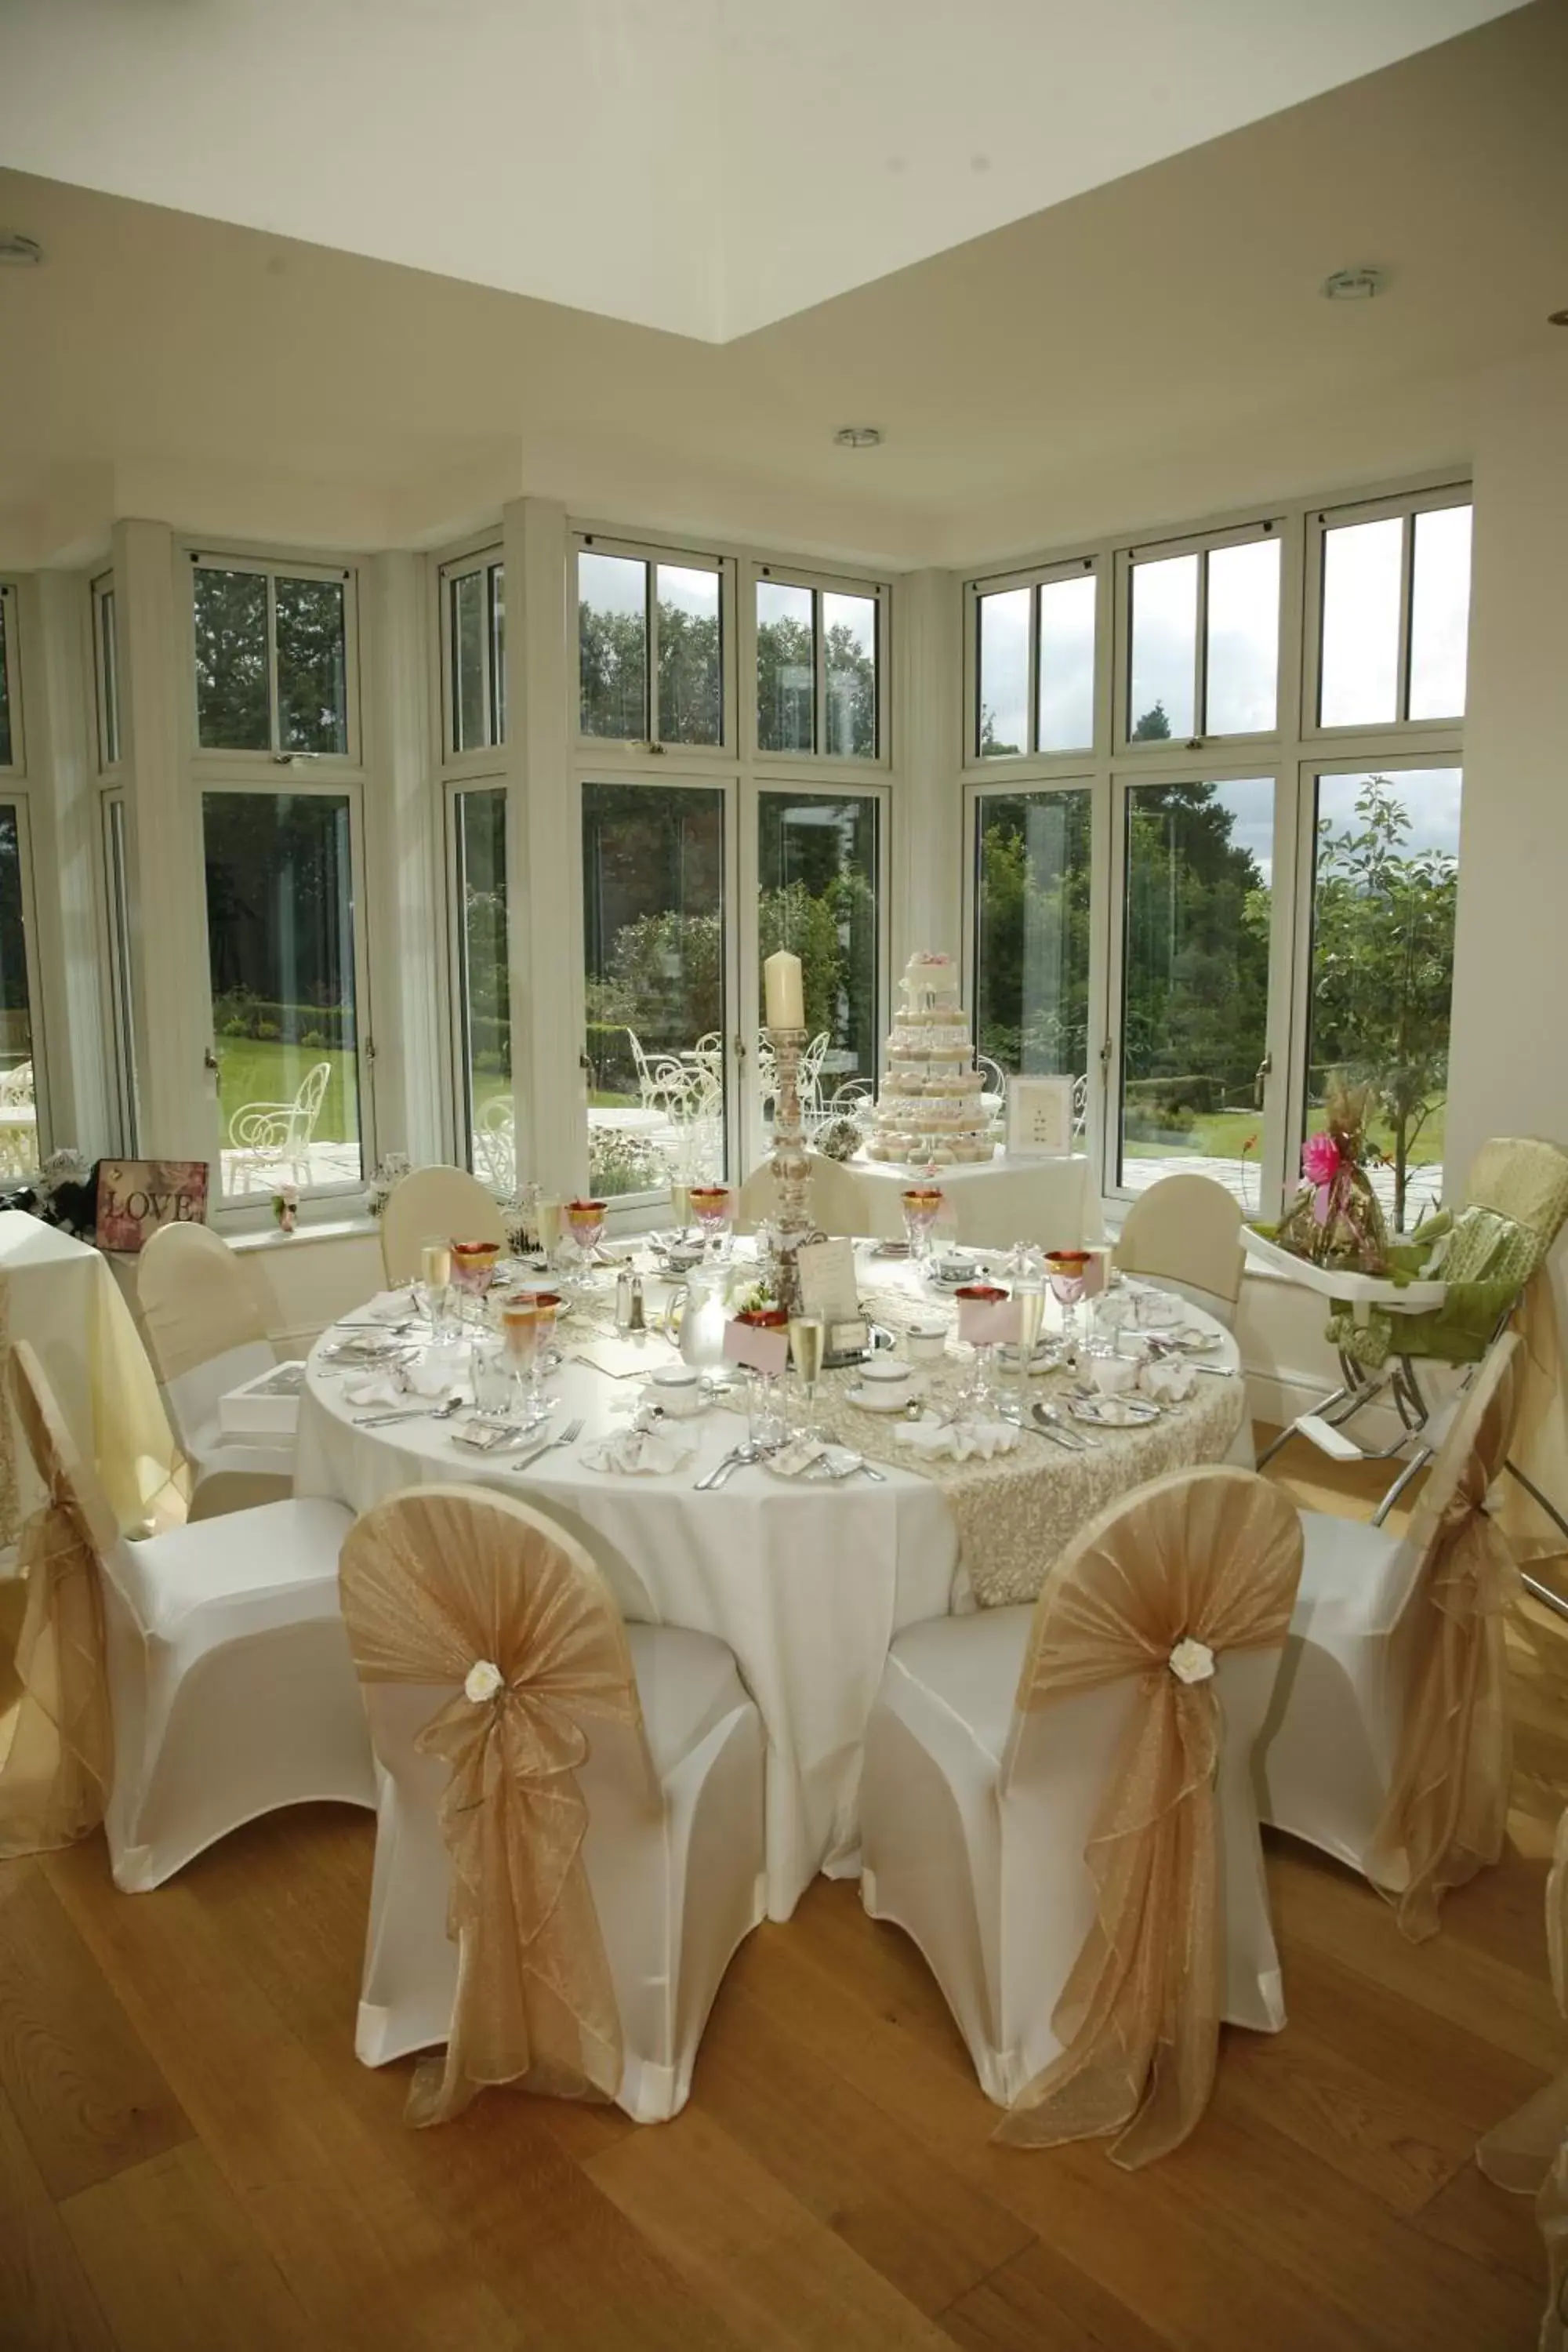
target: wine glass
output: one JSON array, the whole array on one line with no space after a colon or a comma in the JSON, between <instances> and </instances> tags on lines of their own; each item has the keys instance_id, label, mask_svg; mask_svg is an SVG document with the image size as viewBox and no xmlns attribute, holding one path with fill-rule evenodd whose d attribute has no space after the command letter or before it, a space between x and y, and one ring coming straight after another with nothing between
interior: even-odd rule
<instances>
[{"instance_id":1,"label":"wine glass","mask_svg":"<svg viewBox=\"0 0 1568 2352\"><path fill-rule=\"evenodd\" d=\"M721 1184L690 1186L689 1195L690 1208L701 1231L710 1255L717 1258L722 1255L724 1240L732 1218L732 1201L729 1187Z\"/></svg>"},{"instance_id":2,"label":"wine glass","mask_svg":"<svg viewBox=\"0 0 1568 2352\"><path fill-rule=\"evenodd\" d=\"M1079 1306L1084 1295L1086 1270L1089 1261L1089 1252L1079 1249L1047 1252L1045 1261L1051 1290L1062 1309L1064 1346L1069 1354L1076 1354L1079 1342Z\"/></svg>"},{"instance_id":3,"label":"wine glass","mask_svg":"<svg viewBox=\"0 0 1568 2352\"><path fill-rule=\"evenodd\" d=\"M974 1360L973 1375L964 1393L966 1405L977 1414L991 1402L993 1391L991 1371L994 1342L988 1340L973 1340ZM955 1293L962 1325L963 1306L967 1304L988 1309L1005 1303L1008 1294L998 1285L988 1283L973 1283L961 1286Z\"/></svg>"},{"instance_id":4,"label":"wine glass","mask_svg":"<svg viewBox=\"0 0 1568 2352\"><path fill-rule=\"evenodd\" d=\"M607 1203L604 1200L574 1199L565 1204L565 1216L572 1240L578 1253L584 1272L591 1266L604 1233Z\"/></svg>"},{"instance_id":5,"label":"wine glass","mask_svg":"<svg viewBox=\"0 0 1568 2352\"><path fill-rule=\"evenodd\" d=\"M450 1241L433 1237L422 1243L420 1288L424 1311L430 1323L433 1345L442 1345L449 1335L448 1324L453 1266Z\"/></svg>"},{"instance_id":6,"label":"wine glass","mask_svg":"<svg viewBox=\"0 0 1568 2352\"><path fill-rule=\"evenodd\" d=\"M823 1368L826 1331L822 1318L816 1317L791 1317L788 1327L792 1357L797 1383L803 1394L804 1407L803 1437L821 1443L824 1433L816 1424L816 1391Z\"/></svg>"},{"instance_id":7,"label":"wine glass","mask_svg":"<svg viewBox=\"0 0 1568 2352\"><path fill-rule=\"evenodd\" d=\"M931 1231L944 1204L945 1196L939 1186L920 1184L904 1190L900 1197L904 1225L911 1257L919 1263L929 1255Z\"/></svg>"},{"instance_id":8,"label":"wine glass","mask_svg":"<svg viewBox=\"0 0 1568 2352\"><path fill-rule=\"evenodd\" d=\"M500 1256L500 1244L490 1241L463 1241L454 1239L449 1245L453 1279L461 1298L470 1301L478 1310L488 1289Z\"/></svg>"}]
</instances>

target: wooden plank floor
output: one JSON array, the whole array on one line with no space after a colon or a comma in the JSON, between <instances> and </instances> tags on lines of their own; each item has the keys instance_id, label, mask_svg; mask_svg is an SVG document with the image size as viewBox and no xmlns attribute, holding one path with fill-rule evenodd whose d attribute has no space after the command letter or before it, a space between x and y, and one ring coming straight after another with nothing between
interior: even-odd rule
<instances>
[{"instance_id":1,"label":"wooden plank floor","mask_svg":"<svg viewBox=\"0 0 1568 2352\"><path fill-rule=\"evenodd\" d=\"M607 2348L965 2347L965 2352L1523 2352L1534 2343L1542 2264L1528 2203L1497 2192L1474 2168L1473 2140L1568 2057L1546 1977L1541 1907L1545 1860L1564 1788L1568 1625L1528 1606L1510 1628L1519 1739L1510 1853L1500 1868L1448 1901L1440 1938L1413 1948L1370 1889L1321 1859L1277 1841L1268 1856L1291 2021L1277 2038L1227 2033L1213 2110L1185 2149L1138 2177L1120 2173L1094 2144L1034 2155L999 2149L960 2042L920 1958L896 1930L867 1921L851 1885L817 1882L788 1927L763 1926L740 1952L719 1995L687 2112L667 2127L495 2093L451 2126L414 2134L401 2121L408 2068L364 2071L351 2049L373 1841L367 1816L324 1806L275 1817L232 1837L152 1896L116 1894L100 1840L61 1855L0 1865L0 2347L157 2352L256 2347ZM1356 1507L1355 1480L1294 1446L1280 1462L1287 1481L1321 1507Z\"/></svg>"}]
</instances>

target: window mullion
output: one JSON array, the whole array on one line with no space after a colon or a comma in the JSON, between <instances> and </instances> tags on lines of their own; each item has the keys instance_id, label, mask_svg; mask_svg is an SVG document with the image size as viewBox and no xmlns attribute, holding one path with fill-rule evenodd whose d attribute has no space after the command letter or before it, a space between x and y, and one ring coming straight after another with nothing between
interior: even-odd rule
<instances>
[{"instance_id":1,"label":"window mullion","mask_svg":"<svg viewBox=\"0 0 1568 2352\"><path fill-rule=\"evenodd\" d=\"M1207 648L1210 549L1199 551L1199 559L1194 620L1194 736L1201 741L1207 734Z\"/></svg>"},{"instance_id":2,"label":"window mullion","mask_svg":"<svg viewBox=\"0 0 1568 2352\"><path fill-rule=\"evenodd\" d=\"M1042 605L1040 583L1036 582L1030 591L1026 714L1026 745L1031 755L1037 754L1039 740L1039 659Z\"/></svg>"},{"instance_id":3,"label":"window mullion","mask_svg":"<svg viewBox=\"0 0 1568 2352\"><path fill-rule=\"evenodd\" d=\"M646 635L645 718L649 745L662 742L661 718L658 707L658 616L657 564L650 558L646 564L646 595L645 599Z\"/></svg>"},{"instance_id":4,"label":"window mullion","mask_svg":"<svg viewBox=\"0 0 1568 2352\"><path fill-rule=\"evenodd\" d=\"M268 719L271 752L275 758L282 754L279 681L279 662L277 620L277 578L269 570L265 575L267 585L267 641Z\"/></svg>"},{"instance_id":5,"label":"window mullion","mask_svg":"<svg viewBox=\"0 0 1568 2352\"><path fill-rule=\"evenodd\" d=\"M823 591L813 588L814 737L812 746L814 756L820 757L826 754L828 740L826 724L827 707L826 629Z\"/></svg>"},{"instance_id":6,"label":"window mullion","mask_svg":"<svg viewBox=\"0 0 1568 2352\"><path fill-rule=\"evenodd\" d=\"M1415 519L1414 513L1406 513L1403 519L1399 597L1399 625L1395 718L1398 722L1408 722L1411 679L1414 562Z\"/></svg>"}]
</instances>

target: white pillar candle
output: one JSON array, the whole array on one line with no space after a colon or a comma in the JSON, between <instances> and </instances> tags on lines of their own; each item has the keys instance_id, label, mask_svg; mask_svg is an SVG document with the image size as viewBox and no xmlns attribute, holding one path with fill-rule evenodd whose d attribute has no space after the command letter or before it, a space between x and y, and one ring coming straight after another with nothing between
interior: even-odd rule
<instances>
[{"instance_id":1,"label":"white pillar candle","mask_svg":"<svg viewBox=\"0 0 1568 2352\"><path fill-rule=\"evenodd\" d=\"M770 1029L803 1029L805 1024L802 966L799 957L783 949L767 959L764 967L766 1023Z\"/></svg>"}]
</instances>

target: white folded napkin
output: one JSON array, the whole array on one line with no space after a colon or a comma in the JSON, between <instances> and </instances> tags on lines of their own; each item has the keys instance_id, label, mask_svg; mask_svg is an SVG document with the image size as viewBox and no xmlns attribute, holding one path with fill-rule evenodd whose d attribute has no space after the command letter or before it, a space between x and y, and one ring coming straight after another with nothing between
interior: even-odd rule
<instances>
[{"instance_id":1,"label":"white folded napkin","mask_svg":"<svg viewBox=\"0 0 1568 2352\"><path fill-rule=\"evenodd\" d=\"M348 1402L355 1406L386 1405L394 1407L407 1402L408 1391L399 1387L389 1372L379 1372L367 1377L363 1376L345 1379L342 1394Z\"/></svg>"},{"instance_id":2,"label":"white folded napkin","mask_svg":"<svg viewBox=\"0 0 1568 2352\"><path fill-rule=\"evenodd\" d=\"M967 1421L950 1423L922 1423L900 1424L895 1433L896 1442L931 1459L948 1455L961 1462L973 1458L990 1461L995 1454L1011 1451L1018 1444L1019 1432L1016 1426L995 1421Z\"/></svg>"},{"instance_id":3,"label":"white folded napkin","mask_svg":"<svg viewBox=\"0 0 1568 2352\"><path fill-rule=\"evenodd\" d=\"M581 1448L580 1460L592 1469L627 1475L667 1475L684 1467L694 1456L695 1445L662 1429L644 1430L631 1428Z\"/></svg>"},{"instance_id":4,"label":"white folded napkin","mask_svg":"<svg viewBox=\"0 0 1568 2352\"><path fill-rule=\"evenodd\" d=\"M1196 1375L1192 1365L1184 1361L1162 1359L1146 1361L1141 1366L1136 1385L1142 1393L1157 1402L1173 1403L1186 1398L1194 1385Z\"/></svg>"},{"instance_id":5,"label":"white folded napkin","mask_svg":"<svg viewBox=\"0 0 1568 2352\"><path fill-rule=\"evenodd\" d=\"M1138 1293L1135 1302L1135 1322L1141 1328L1152 1329L1171 1328L1184 1322L1188 1310L1186 1302L1179 1297L1155 1290L1147 1290Z\"/></svg>"},{"instance_id":6,"label":"white folded napkin","mask_svg":"<svg viewBox=\"0 0 1568 2352\"><path fill-rule=\"evenodd\" d=\"M1123 1288L1100 1297L1094 1302L1094 1318L1097 1328L1106 1331L1121 1329L1135 1319L1136 1300L1131 1293Z\"/></svg>"},{"instance_id":7,"label":"white folded napkin","mask_svg":"<svg viewBox=\"0 0 1568 2352\"><path fill-rule=\"evenodd\" d=\"M470 1354L467 1346L459 1342L429 1349L403 1367L407 1386L419 1397L435 1397L449 1393L454 1387L468 1387Z\"/></svg>"},{"instance_id":8,"label":"white folded napkin","mask_svg":"<svg viewBox=\"0 0 1568 2352\"><path fill-rule=\"evenodd\" d=\"M410 1289L406 1287L401 1290L378 1295L354 1312L354 1321L384 1321L390 1324L408 1319L416 1311Z\"/></svg>"}]
</instances>

